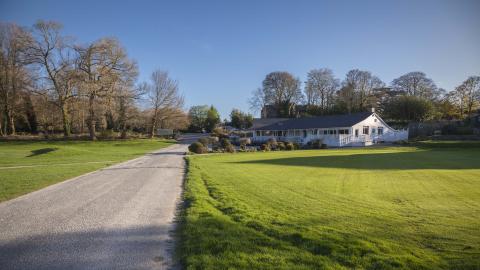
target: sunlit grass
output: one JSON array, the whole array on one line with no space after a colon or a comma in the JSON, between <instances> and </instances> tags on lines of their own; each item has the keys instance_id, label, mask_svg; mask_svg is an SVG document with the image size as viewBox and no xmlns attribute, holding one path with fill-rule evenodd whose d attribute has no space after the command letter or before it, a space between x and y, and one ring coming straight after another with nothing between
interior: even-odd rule
<instances>
[{"instance_id":1,"label":"sunlit grass","mask_svg":"<svg viewBox=\"0 0 480 270\"><path fill-rule=\"evenodd\" d=\"M123 161L134 158L151 151L171 145L174 141L158 140L128 140L124 141L83 141L21 142L0 142L0 201L7 200L81 174L92 171Z\"/></svg>"},{"instance_id":2,"label":"sunlit grass","mask_svg":"<svg viewBox=\"0 0 480 270\"><path fill-rule=\"evenodd\" d=\"M440 147L431 143L424 143L414 147L398 147L234 154L226 154L189 157L189 169L185 197L187 207L180 233L182 239L178 254L188 269L480 269L480 149L477 144L442 143Z\"/></svg>"}]
</instances>

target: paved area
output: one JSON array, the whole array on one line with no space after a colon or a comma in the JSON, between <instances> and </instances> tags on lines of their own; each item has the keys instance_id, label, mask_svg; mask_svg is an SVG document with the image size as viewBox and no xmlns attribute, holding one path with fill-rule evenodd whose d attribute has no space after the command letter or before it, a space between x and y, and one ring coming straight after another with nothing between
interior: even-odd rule
<instances>
[{"instance_id":1,"label":"paved area","mask_svg":"<svg viewBox=\"0 0 480 270\"><path fill-rule=\"evenodd\" d=\"M179 202L185 168L183 156L187 148L187 144L177 144L142 157L75 178L0 204L0 269L172 269L176 268L172 261L173 244L171 234L176 207Z\"/></svg>"}]
</instances>

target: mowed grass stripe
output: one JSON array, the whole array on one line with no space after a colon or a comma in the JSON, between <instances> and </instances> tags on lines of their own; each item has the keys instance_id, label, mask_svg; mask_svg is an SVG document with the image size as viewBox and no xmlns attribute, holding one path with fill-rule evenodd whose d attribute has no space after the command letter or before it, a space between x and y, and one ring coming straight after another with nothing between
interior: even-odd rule
<instances>
[{"instance_id":1,"label":"mowed grass stripe","mask_svg":"<svg viewBox=\"0 0 480 270\"><path fill-rule=\"evenodd\" d=\"M477 144L444 144L426 143L416 147L397 147L238 154L228 155L193 156L189 158L189 170L185 196L188 205L181 232L180 255L188 269L210 268L269 269L480 269L480 149Z\"/></svg>"}]
</instances>

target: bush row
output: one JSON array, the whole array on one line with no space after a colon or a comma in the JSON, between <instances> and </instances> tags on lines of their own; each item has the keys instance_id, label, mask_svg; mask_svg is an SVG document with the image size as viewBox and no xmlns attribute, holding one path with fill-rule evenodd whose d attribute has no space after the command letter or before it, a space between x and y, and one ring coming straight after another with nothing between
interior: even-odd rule
<instances>
[{"instance_id":1,"label":"bush row","mask_svg":"<svg viewBox=\"0 0 480 270\"><path fill-rule=\"evenodd\" d=\"M208 137L200 138L197 142L193 143L189 146L189 151L193 153L199 154L208 153L211 147L211 152L218 153L232 153L236 152L235 146L228 139L224 137L218 136L220 137ZM280 141L278 142L273 138L264 143L258 146L259 150L264 151L290 151L297 150L301 148L299 144L295 142L284 142ZM240 140L239 145L239 152L253 152L257 151L257 146L249 146L251 140ZM302 148L305 149L324 149L328 147L320 140L316 140L310 142Z\"/></svg>"}]
</instances>

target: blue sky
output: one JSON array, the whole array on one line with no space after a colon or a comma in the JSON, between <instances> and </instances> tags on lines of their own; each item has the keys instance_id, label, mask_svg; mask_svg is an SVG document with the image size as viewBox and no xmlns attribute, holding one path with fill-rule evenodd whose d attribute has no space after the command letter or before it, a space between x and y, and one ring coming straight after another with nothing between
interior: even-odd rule
<instances>
[{"instance_id":1,"label":"blue sky","mask_svg":"<svg viewBox=\"0 0 480 270\"><path fill-rule=\"evenodd\" d=\"M150 73L157 68L168 70L173 78L178 80L182 91L186 97L187 107L196 104L214 104L225 118L233 107L248 110L247 100L253 90L260 86L265 75L272 71L289 71L304 81L309 69L328 67L342 80L348 70L356 68L369 70L388 83L398 76L411 71L423 71L436 82L438 86L450 90L471 75L480 75L480 0L388 1L181 1L43 1L1 0L0 5L0 20L29 26L39 19L60 21L64 26L64 33L76 37L79 42L89 42L105 36L117 37L125 47L131 57L137 60L140 70L139 82L148 79Z\"/></svg>"}]
</instances>

